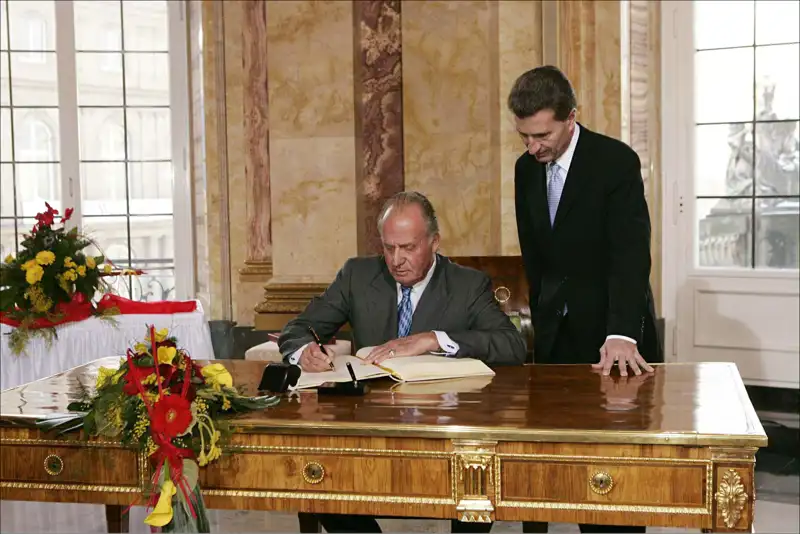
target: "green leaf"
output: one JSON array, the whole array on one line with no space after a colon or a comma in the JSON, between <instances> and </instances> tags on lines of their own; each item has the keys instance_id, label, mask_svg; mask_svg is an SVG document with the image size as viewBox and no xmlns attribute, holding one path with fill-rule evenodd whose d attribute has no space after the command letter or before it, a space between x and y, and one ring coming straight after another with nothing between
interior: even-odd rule
<instances>
[{"instance_id":1,"label":"green leaf","mask_svg":"<svg viewBox=\"0 0 800 534\"><path fill-rule=\"evenodd\" d=\"M196 484L197 486L199 474L199 468L198 464L194 461L189 459L183 459L183 475L186 479L188 489L189 488L194 488Z\"/></svg>"}]
</instances>

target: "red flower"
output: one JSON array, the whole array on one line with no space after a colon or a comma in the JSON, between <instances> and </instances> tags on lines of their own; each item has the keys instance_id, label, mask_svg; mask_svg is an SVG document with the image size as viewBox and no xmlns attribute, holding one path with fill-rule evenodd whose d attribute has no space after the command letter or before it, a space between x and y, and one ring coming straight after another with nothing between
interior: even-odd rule
<instances>
[{"instance_id":1,"label":"red flower","mask_svg":"<svg viewBox=\"0 0 800 534\"><path fill-rule=\"evenodd\" d=\"M168 387L173 396L174 395L180 396L182 392L183 383L175 382ZM194 385L190 384L187 390L186 399L191 403L196 397L196 388Z\"/></svg>"},{"instance_id":2,"label":"red flower","mask_svg":"<svg viewBox=\"0 0 800 534\"><path fill-rule=\"evenodd\" d=\"M67 208L64 215L61 219L60 223L64 223L68 221L71 217L73 213L74 209L72 208Z\"/></svg>"},{"instance_id":3,"label":"red flower","mask_svg":"<svg viewBox=\"0 0 800 534\"><path fill-rule=\"evenodd\" d=\"M126 384L123 387L123 392L130 396L138 395L139 391L133 376L133 373L129 370L125 375ZM135 367L141 381L149 375L154 372L155 368L153 367Z\"/></svg>"},{"instance_id":4,"label":"red flower","mask_svg":"<svg viewBox=\"0 0 800 534\"><path fill-rule=\"evenodd\" d=\"M190 402L185 398L175 395L163 396L159 401L155 403L152 414L151 425L153 432L163 434L170 438L177 437L185 432L192 420L192 415L190 407Z\"/></svg>"}]
</instances>

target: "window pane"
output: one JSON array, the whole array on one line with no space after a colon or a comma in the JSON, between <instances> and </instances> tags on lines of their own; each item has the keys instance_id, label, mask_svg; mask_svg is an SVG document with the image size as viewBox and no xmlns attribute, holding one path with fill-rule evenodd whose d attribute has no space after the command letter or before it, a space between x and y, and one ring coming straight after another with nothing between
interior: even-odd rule
<instances>
[{"instance_id":1,"label":"window pane","mask_svg":"<svg viewBox=\"0 0 800 534\"><path fill-rule=\"evenodd\" d=\"M151 264L147 263L140 267L138 263L135 268L140 268L144 270L145 274L135 278L132 283L133 295L133 300L144 301L157 301L175 299L175 284L174 267L168 268L163 267L163 263Z\"/></svg>"},{"instance_id":2,"label":"window pane","mask_svg":"<svg viewBox=\"0 0 800 534\"><path fill-rule=\"evenodd\" d=\"M776 123L756 123L756 177L758 185L757 195L800 195L800 122L780 122Z\"/></svg>"},{"instance_id":3,"label":"window pane","mask_svg":"<svg viewBox=\"0 0 800 534\"><path fill-rule=\"evenodd\" d=\"M145 270L145 275L140 276L138 281L140 285L134 280L133 289L135 299L160 300L167 298L174 289L174 258L173 220L171 216L131 217L131 235L132 267Z\"/></svg>"},{"instance_id":4,"label":"window pane","mask_svg":"<svg viewBox=\"0 0 800 534\"><path fill-rule=\"evenodd\" d=\"M756 4L756 44L766 44L800 42L800 3L796 0L781 0L777 1L759 0Z\"/></svg>"},{"instance_id":5,"label":"window pane","mask_svg":"<svg viewBox=\"0 0 800 534\"><path fill-rule=\"evenodd\" d=\"M762 267L784 269L798 269L798 244L800 237L800 197L787 198L759 199L757 203L756 223L758 239L756 251L757 267Z\"/></svg>"},{"instance_id":6,"label":"window pane","mask_svg":"<svg viewBox=\"0 0 800 534\"><path fill-rule=\"evenodd\" d=\"M78 52L76 56L78 104L82 106L119 106L123 105L122 62L122 53L92 53Z\"/></svg>"},{"instance_id":7,"label":"window pane","mask_svg":"<svg viewBox=\"0 0 800 534\"><path fill-rule=\"evenodd\" d=\"M173 212L172 199L173 182L172 171L172 164L168 162L138 162L129 164L130 213L139 214L169 214Z\"/></svg>"},{"instance_id":8,"label":"window pane","mask_svg":"<svg viewBox=\"0 0 800 534\"><path fill-rule=\"evenodd\" d=\"M26 108L13 108L14 122L14 138L15 162L58 162L60 157L59 130L59 117L57 109Z\"/></svg>"},{"instance_id":9,"label":"window pane","mask_svg":"<svg viewBox=\"0 0 800 534\"><path fill-rule=\"evenodd\" d=\"M18 216L34 217L38 213L45 209L45 202L49 203L53 208L61 210L61 192L59 164L16 163L15 167L17 200L18 204Z\"/></svg>"},{"instance_id":10,"label":"window pane","mask_svg":"<svg viewBox=\"0 0 800 534\"><path fill-rule=\"evenodd\" d=\"M127 106L169 106L170 102L169 83L170 79L168 53L139 53L125 55L125 85L127 96Z\"/></svg>"},{"instance_id":11,"label":"window pane","mask_svg":"<svg viewBox=\"0 0 800 534\"><path fill-rule=\"evenodd\" d=\"M703 267L737 267L748 268L752 266L751 255L752 250L751 243L752 199L703 199L696 202L696 215L698 222L698 264Z\"/></svg>"},{"instance_id":12,"label":"window pane","mask_svg":"<svg viewBox=\"0 0 800 534\"><path fill-rule=\"evenodd\" d=\"M105 161L112 160L125 161L125 137L123 117L123 110L118 108L111 109L83 108L79 110L80 134L80 144L81 160Z\"/></svg>"},{"instance_id":13,"label":"window pane","mask_svg":"<svg viewBox=\"0 0 800 534\"><path fill-rule=\"evenodd\" d=\"M16 215L14 211L14 176L13 165L8 163L0 164L0 217L13 217Z\"/></svg>"},{"instance_id":14,"label":"window pane","mask_svg":"<svg viewBox=\"0 0 800 534\"><path fill-rule=\"evenodd\" d=\"M8 108L0 108L0 161L9 162L13 160L12 147L11 116L11 110Z\"/></svg>"},{"instance_id":15,"label":"window pane","mask_svg":"<svg viewBox=\"0 0 800 534\"><path fill-rule=\"evenodd\" d=\"M16 256L16 246L15 219L0 219L0 255L4 261L6 256L10 254Z\"/></svg>"},{"instance_id":16,"label":"window pane","mask_svg":"<svg viewBox=\"0 0 800 534\"><path fill-rule=\"evenodd\" d=\"M7 5L6 0L0 0L0 50L8 50L9 45L8 42L8 35L6 22L7 12Z\"/></svg>"},{"instance_id":17,"label":"window pane","mask_svg":"<svg viewBox=\"0 0 800 534\"><path fill-rule=\"evenodd\" d=\"M752 45L754 36L754 2L738 0L734 1L706 0L694 2L694 28L695 48L702 49Z\"/></svg>"},{"instance_id":18,"label":"window pane","mask_svg":"<svg viewBox=\"0 0 800 534\"><path fill-rule=\"evenodd\" d=\"M75 0L74 5L75 31L76 50L81 51L121 51L122 47L121 38L121 10L119 1L93 0Z\"/></svg>"},{"instance_id":19,"label":"window pane","mask_svg":"<svg viewBox=\"0 0 800 534\"><path fill-rule=\"evenodd\" d=\"M124 47L125 51L168 51L168 44L167 3L163 0L151 1L123 0Z\"/></svg>"},{"instance_id":20,"label":"window pane","mask_svg":"<svg viewBox=\"0 0 800 534\"><path fill-rule=\"evenodd\" d=\"M55 52L10 52L11 60L11 90L14 106L59 106L57 80L57 64Z\"/></svg>"},{"instance_id":21,"label":"window pane","mask_svg":"<svg viewBox=\"0 0 800 534\"><path fill-rule=\"evenodd\" d=\"M55 8L53 0L15 0L8 3L9 12L10 42L11 50L50 51L55 51Z\"/></svg>"},{"instance_id":22,"label":"window pane","mask_svg":"<svg viewBox=\"0 0 800 534\"><path fill-rule=\"evenodd\" d=\"M127 216L111 217L94 217L84 215L82 222L82 230L88 235L102 248L99 250L92 246L87 248L91 253L102 254L122 268L129 266L128 259L128 245Z\"/></svg>"},{"instance_id":23,"label":"window pane","mask_svg":"<svg viewBox=\"0 0 800 534\"><path fill-rule=\"evenodd\" d=\"M696 122L701 123L710 123L748 121L753 119L753 48L721 50L698 52L695 57L695 102Z\"/></svg>"},{"instance_id":24,"label":"window pane","mask_svg":"<svg viewBox=\"0 0 800 534\"><path fill-rule=\"evenodd\" d=\"M696 127L695 172L695 188L697 196L733 196L752 195L753 173L753 151L752 124L735 123L737 124L709 125Z\"/></svg>"},{"instance_id":25,"label":"window pane","mask_svg":"<svg viewBox=\"0 0 800 534\"><path fill-rule=\"evenodd\" d=\"M170 113L169 109L147 108L126 109L128 125L128 158L133 161L152 160L169 160L171 156L171 140Z\"/></svg>"},{"instance_id":26,"label":"window pane","mask_svg":"<svg viewBox=\"0 0 800 534\"><path fill-rule=\"evenodd\" d=\"M127 211L125 163L81 163L81 185L82 211L84 215L125 215Z\"/></svg>"},{"instance_id":27,"label":"window pane","mask_svg":"<svg viewBox=\"0 0 800 534\"><path fill-rule=\"evenodd\" d=\"M800 119L800 45L792 45L780 45L758 48L756 52L756 72L758 103L758 120L788 119Z\"/></svg>"},{"instance_id":28,"label":"window pane","mask_svg":"<svg viewBox=\"0 0 800 534\"><path fill-rule=\"evenodd\" d=\"M0 55L0 105L6 106L10 105L9 97L10 93L9 66L9 54L3 51ZM1 20L0 24L2 24Z\"/></svg>"}]
</instances>

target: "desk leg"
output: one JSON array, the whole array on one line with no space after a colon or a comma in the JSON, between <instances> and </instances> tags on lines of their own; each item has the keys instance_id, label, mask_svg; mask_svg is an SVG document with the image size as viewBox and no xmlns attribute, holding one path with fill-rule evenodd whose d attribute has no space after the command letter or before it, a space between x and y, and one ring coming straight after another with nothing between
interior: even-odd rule
<instances>
[{"instance_id":1,"label":"desk leg","mask_svg":"<svg viewBox=\"0 0 800 534\"><path fill-rule=\"evenodd\" d=\"M123 514L124 508L122 505L106 505L105 510L107 526L107 532L112 533L121 533L125 534L129 532L129 514Z\"/></svg>"},{"instance_id":2,"label":"desk leg","mask_svg":"<svg viewBox=\"0 0 800 534\"><path fill-rule=\"evenodd\" d=\"M310 534L314 534L319 533L322 531L321 525L317 519L313 514L305 513L298 513L299 527L300 533Z\"/></svg>"}]
</instances>

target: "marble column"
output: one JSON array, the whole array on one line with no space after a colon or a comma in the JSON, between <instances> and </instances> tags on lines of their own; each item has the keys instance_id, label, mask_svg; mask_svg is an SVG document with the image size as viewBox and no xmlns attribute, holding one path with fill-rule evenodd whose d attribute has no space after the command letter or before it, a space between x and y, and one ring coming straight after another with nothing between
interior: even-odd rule
<instances>
[{"instance_id":1,"label":"marble column","mask_svg":"<svg viewBox=\"0 0 800 534\"><path fill-rule=\"evenodd\" d=\"M381 243L377 228L377 218L384 202L394 194L404 190L403 146L401 4L400 0L356 0L353 4L355 134L356 143L357 233L359 255L377 254L381 252Z\"/></svg>"}]
</instances>

